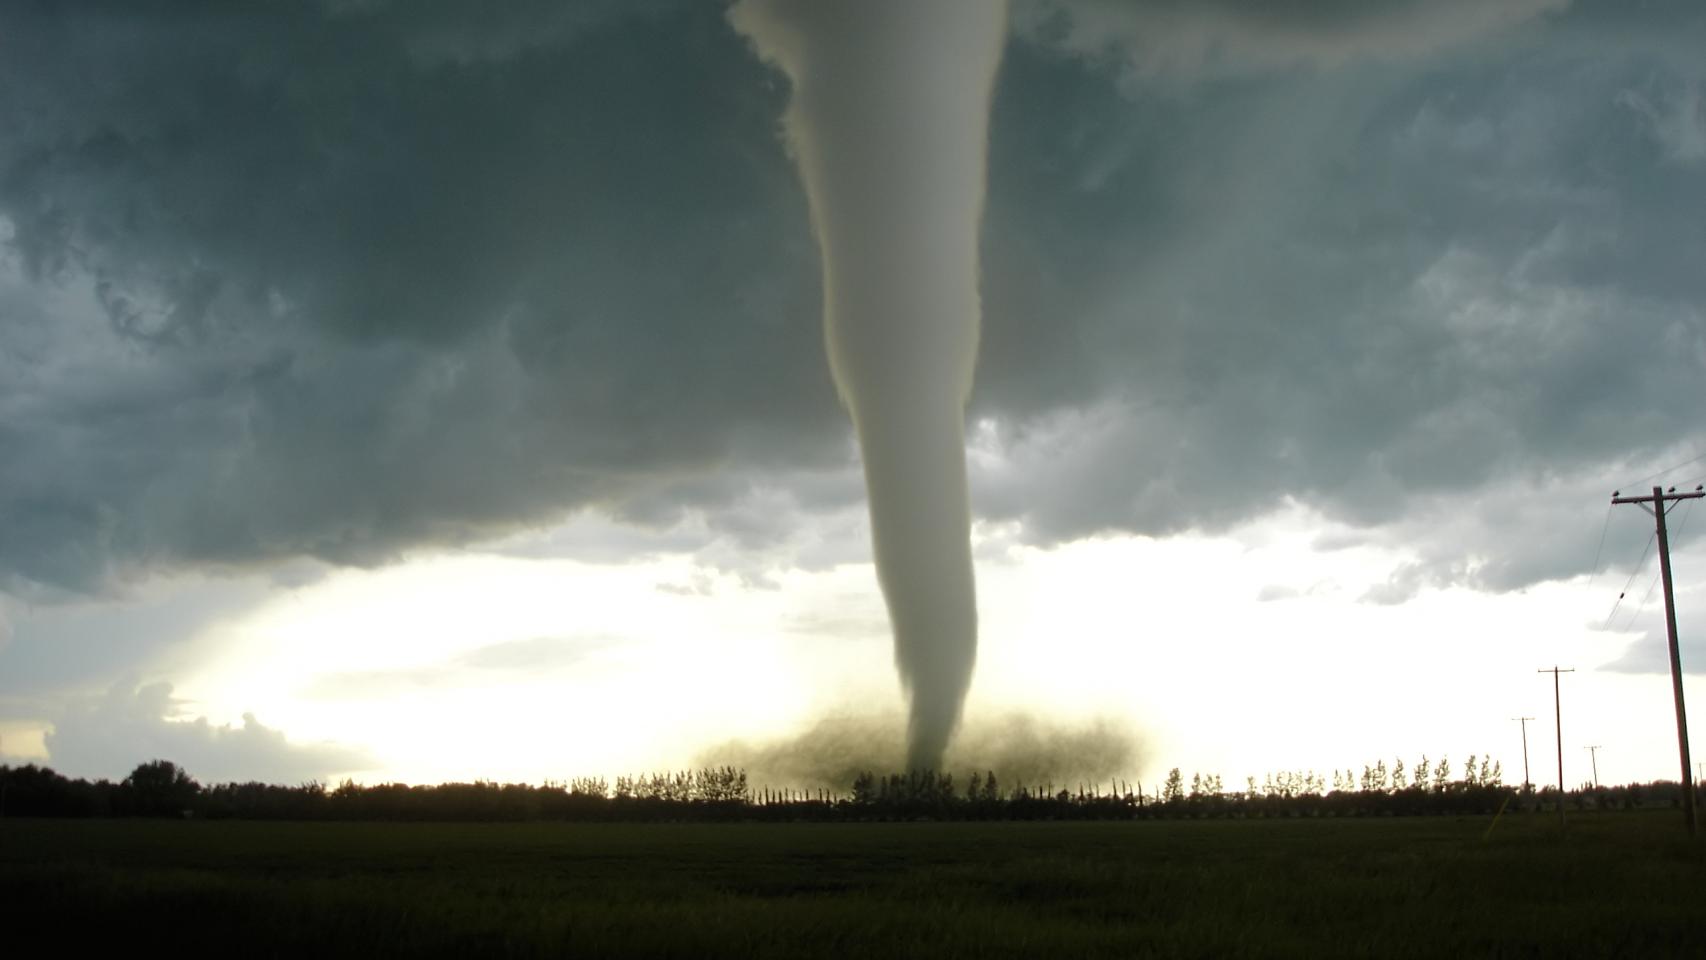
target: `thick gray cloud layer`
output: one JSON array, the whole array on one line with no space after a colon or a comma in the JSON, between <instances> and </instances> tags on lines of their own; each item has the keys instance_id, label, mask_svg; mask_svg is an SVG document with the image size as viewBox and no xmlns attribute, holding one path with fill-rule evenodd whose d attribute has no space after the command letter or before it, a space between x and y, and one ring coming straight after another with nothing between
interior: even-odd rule
<instances>
[{"instance_id":1,"label":"thick gray cloud layer","mask_svg":"<svg viewBox=\"0 0 1706 960\"><path fill-rule=\"evenodd\" d=\"M1418 57L1498 31L1568 5L1566 0L1301 0L1016 0L1018 30L1029 38L1122 71L1133 91L1160 77L1238 74L1298 65L1333 67L1360 60Z\"/></svg>"},{"instance_id":2,"label":"thick gray cloud layer","mask_svg":"<svg viewBox=\"0 0 1706 960\"><path fill-rule=\"evenodd\" d=\"M817 329L794 319L815 311L815 253L773 129L780 99L713 9L662 20L634 13L486 61L422 60L396 22L414 9L320 14L311 6L113 5L9 13L0 124L0 214L10 221L12 261L5 284L5 470L0 476L1 575L58 586L93 587L122 564L240 561L297 552L362 562L408 545L487 534L593 502L668 517L680 506L656 492L735 458L757 465L845 456Z\"/></svg>"},{"instance_id":3,"label":"thick gray cloud layer","mask_svg":"<svg viewBox=\"0 0 1706 960\"><path fill-rule=\"evenodd\" d=\"M500 14L448 2L238 5L165 1L0 7L0 585L16 593L100 590L136 570L313 557L373 563L415 547L492 536L594 506L640 524L667 525L689 510L754 547L787 534L786 525L860 495L819 338L817 264L799 184L776 136L785 85L754 58L714 4L515 4ZM1706 447L1698 416L1706 355L1705 13L1694 4L1627 4L1379 5L1323 20L1317 5L1080 3L1021 4L994 107L983 259L985 323L972 417L990 423L973 470L974 507L1044 542L1113 528L1158 533L1225 527L1294 497L1419 553L1413 582L1466 581L1502 588L1588 569L1608 487ZM752 514L754 484L783 489L789 509ZM1169 60L1153 44L1169 30L1201 41Z\"/></svg>"}]
</instances>

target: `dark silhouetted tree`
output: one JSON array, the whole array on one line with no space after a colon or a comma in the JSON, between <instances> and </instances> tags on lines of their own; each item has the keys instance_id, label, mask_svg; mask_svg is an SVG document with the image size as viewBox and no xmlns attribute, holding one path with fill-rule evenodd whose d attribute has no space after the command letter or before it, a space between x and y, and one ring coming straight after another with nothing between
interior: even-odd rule
<instances>
[{"instance_id":1,"label":"dark silhouetted tree","mask_svg":"<svg viewBox=\"0 0 1706 960\"><path fill-rule=\"evenodd\" d=\"M878 781L872 772L866 771L856 776L852 785L852 797L854 802L860 804L871 804L876 802L879 797Z\"/></svg>"},{"instance_id":2,"label":"dark silhouetted tree","mask_svg":"<svg viewBox=\"0 0 1706 960\"><path fill-rule=\"evenodd\" d=\"M130 812L144 816L180 816L192 808L201 788L186 772L170 761L154 760L138 765L120 785Z\"/></svg>"},{"instance_id":3,"label":"dark silhouetted tree","mask_svg":"<svg viewBox=\"0 0 1706 960\"><path fill-rule=\"evenodd\" d=\"M1174 803L1182 801L1185 795L1182 775L1180 769L1175 767L1169 772L1163 788L1162 800L1167 803Z\"/></svg>"},{"instance_id":4,"label":"dark silhouetted tree","mask_svg":"<svg viewBox=\"0 0 1706 960\"><path fill-rule=\"evenodd\" d=\"M595 777L577 777L571 779L567 789L568 795L582 798L605 799L609 794L608 785L606 779Z\"/></svg>"}]
</instances>

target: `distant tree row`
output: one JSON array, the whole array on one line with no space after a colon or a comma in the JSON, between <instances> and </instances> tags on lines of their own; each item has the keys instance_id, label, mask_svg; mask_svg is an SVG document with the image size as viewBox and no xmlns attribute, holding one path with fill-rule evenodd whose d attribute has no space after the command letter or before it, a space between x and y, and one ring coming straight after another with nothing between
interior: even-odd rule
<instances>
[{"instance_id":1,"label":"distant tree row","mask_svg":"<svg viewBox=\"0 0 1706 960\"><path fill-rule=\"evenodd\" d=\"M540 785L475 782L420 786L345 782L333 789L315 781L290 787L254 782L202 786L175 764L160 759L139 765L122 781L70 779L38 766L0 767L0 817L173 817L313 820L620 820L633 821L692 820L1113 819L1324 817L1491 813L1503 807L1535 809L1556 804L1557 790L1514 790L1502 784L1498 764L1470 760L1455 780L1448 760L1431 763L1424 757L1407 777L1402 763L1367 765L1359 778L1352 770L1333 771L1331 783L1313 771L1269 774L1261 784L1248 777L1246 791L1226 792L1218 775L1193 774L1188 785L1179 769L1170 771L1158 793L1124 782L1059 790L1053 784L1005 786L993 771L973 775L960 787L951 774L858 774L847 793L751 787L746 772L729 766L615 779L582 778ZM1586 785L1565 795L1575 808L1619 809L1680 804L1678 784L1664 782L1599 788Z\"/></svg>"},{"instance_id":2,"label":"distant tree row","mask_svg":"<svg viewBox=\"0 0 1706 960\"><path fill-rule=\"evenodd\" d=\"M541 786L479 782L415 786L395 783L364 786L347 781L334 789L316 781L290 786L251 782L202 786L171 761L156 760L139 765L123 782L72 780L40 766L0 767L0 816L89 817L117 816L288 819L504 820L625 818L652 819L674 812L692 817L737 810L753 803L744 771L729 767L618 778L613 785L601 778L577 778L564 783L548 782Z\"/></svg>"}]
</instances>

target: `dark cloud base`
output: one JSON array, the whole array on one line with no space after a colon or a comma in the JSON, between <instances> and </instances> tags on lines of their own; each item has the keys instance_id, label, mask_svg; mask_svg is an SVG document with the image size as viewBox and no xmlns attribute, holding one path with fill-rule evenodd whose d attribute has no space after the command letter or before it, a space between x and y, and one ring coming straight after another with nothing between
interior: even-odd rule
<instances>
[{"instance_id":1,"label":"dark cloud base","mask_svg":"<svg viewBox=\"0 0 1706 960\"><path fill-rule=\"evenodd\" d=\"M365 565L552 522L584 508L657 530L700 516L707 535L760 549L861 494L848 476L848 430L823 361L816 251L798 182L776 132L787 89L726 25L720 4L254 4L93 2L0 7L0 505L0 589L33 596L101 592L153 570L269 564L294 555ZM974 508L1043 544L1103 531L1221 530L1294 499L1393 543L1423 536L1417 582L1468 582L1498 590L1588 569L1593 554L1557 532L1595 526L1596 512L1527 510L1516 536L1500 491L1566 480L1584 499L1598 477L1706 447L1695 411L1706 379L1706 227L1702 227L1706 21L1695 5L1523 2L1465 20L1462 5L1397 4L1325 30L1304 8L1220 9L1222 60L1152 71L1119 28L1073 40L1056 25L1014 38L998 83L983 243L985 324L972 415L1001 425L1007 468L974 475ZM791 509L751 515L752 490L781 484ZM1045 3L1069 19L1106 4Z\"/></svg>"}]
</instances>

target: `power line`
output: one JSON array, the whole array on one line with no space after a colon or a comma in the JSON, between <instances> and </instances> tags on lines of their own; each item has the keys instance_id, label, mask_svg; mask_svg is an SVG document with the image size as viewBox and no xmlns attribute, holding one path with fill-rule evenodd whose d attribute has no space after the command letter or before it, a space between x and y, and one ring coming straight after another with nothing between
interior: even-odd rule
<instances>
[{"instance_id":1,"label":"power line","mask_svg":"<svg viewBox=\"0 0 1706 960\"><path fill-rule=\"evenodd\" d=\"M1640 603L1624 626L1622 632L1625 632L1633 628L1635 623L1650 600L1655 589L1662 578L1662 572L1656 572ZM1690 499L1684 508L1683 515L1676 532L1679 538L1690 516L1694 501Z\"/></svg>"},{"instance_id":2,"label":"power line","mask_svg":"<svg viewBox=\"0 0 1706 960\"><path fill-rule=\"evenodd\" d=\"M1690 499L1684 507L1683 514L1674 535L1680 537L1688 524L1695 501Z\"/></svg>"},{"instance_id":3,"label":"power line","mask_svg":"<svg viewBox=\"0 0 1706 960\"><path fill-rule=\"evenodd\" d=\"M1685 487L1689 484L1700 484L1706 481L1706 475L1701 475L1677 483L1675 486L1680 486Z\"/></svg>"},{"instance_id":4,"label":"power line","mask_svg":"<svg viewBox=\"0 0 1706 960\"><path fill-rule=\"evenodd\" d=\"M1611 621L1624 598L1629 588L1644 567L1646 559L1656 540L1657 536L1656 532L1651 534L1640 558L1631 573L1601 628L1603 630L1609 629Z\"/></svg>"},{"instance_id":5,"label":"power line","mask_svg":"<svg viewBox=\"0 0 1706 960\"><path fill-rule=\"evenodd\" d=\"M1702 453L1694 457L1658 472L1625 485L1633 487L1656 479L1683 467L1706 459L1706 453Z\"/></svg>"},{"instance_id":6,"label":"power line","mask_svg":"<svg viewBox=\"0 0 1706 960\"><path fill-rule=\"evenodd\" d=\"M1664 594L1667 640L1676 717L1678 743L1682 785L1682 804L1685 809L1687 826L1691 836L1697 835L1697 815L1695 807L1695 786L1691 774L1693 770L1690 758L1682 669L1680 661L1666 515L1676 502L1706 498L1706 487L1698 486L1691 492L1677 493L1674 486L1667 491L1654 485L1650 496L1621 497L1618 492L1613 492L1612 503L1636 504L1653 515ZM1689 512L1685 510L1684 521Z\"/></svg>"},{"instance_id":7,"label":"power line","mask_svg":"<svg viewBox=\"0 0 1706 960\"><path fill-rule=\"evenodd\" d=\"M1613 505L1608 504L1606 514L1602 526L1602 530L1596 550L1593 566L1593 571L1588 584L1590 588L1600 572L1600 566L1610 518Z\"/></svg>"},{"instance_id":8,"label":"power line","mask_svg":"<svg viewBox=\"0 0 1706 960\"><path fill-rule=\"evenodd\" d=\"M1636 621L1644 610L1660 580L1660 574L1656 572L1644 594L1642 599L1629 618L1618 632L1626 632L1633 628Z\"/></svg>"}]
</instances>

